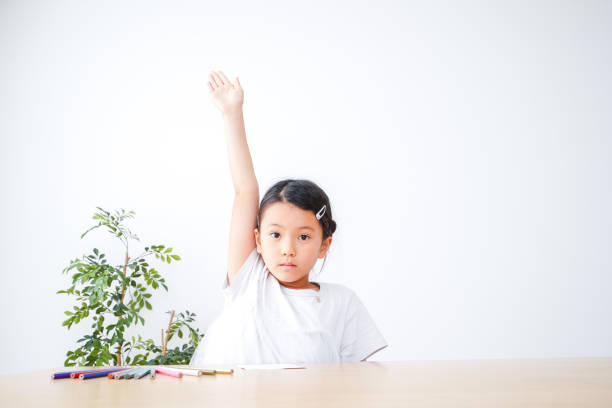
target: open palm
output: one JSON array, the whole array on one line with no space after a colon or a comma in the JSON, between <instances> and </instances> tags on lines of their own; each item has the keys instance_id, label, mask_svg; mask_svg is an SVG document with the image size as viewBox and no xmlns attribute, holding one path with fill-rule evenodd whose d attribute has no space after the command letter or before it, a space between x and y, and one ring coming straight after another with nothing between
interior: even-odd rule
<instances>
[{"instance_id":1,"label":"open palm","mask_svg":"<svg viewBox=\"0 0 612 408\"><path fill-rule=\"evenodd\" d=\"M235 79L235 83L232 83L225 75L222 71L211 71L208 82L210 91L216 106L219 108L222 113L226 113L232 110L241 108L244 98L244 93L237 76Z\"/></svg>"}]
</instances>

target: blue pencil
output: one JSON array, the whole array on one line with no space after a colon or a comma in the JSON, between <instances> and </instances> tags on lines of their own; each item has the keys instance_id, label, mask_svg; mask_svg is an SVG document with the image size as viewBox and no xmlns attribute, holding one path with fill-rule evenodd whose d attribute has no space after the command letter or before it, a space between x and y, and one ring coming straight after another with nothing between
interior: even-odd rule
<instances>
[{"instance_id":1,"label":"blue pencil","mask_svg":"<svg viewBox=\"0 0 612 408\"><path fill-rule=\"evenodd\" d=\"M80 375L79 378L84 380L85 379L95 378L100 377L104 377L108 375L110 373L118 371L123 370L123 368L119 368L115 369L94 372Z\"/></svg>"},{"instance_id":2,"label":"blue pencil","mask_svg":"<svg viewBox=\"0 0 612 408\"><path fill-rule=\"evenodd\" d=\"M136 367L130 371L126 373L125 373L123 377L126 379L130 379L134 377L134 375L138 373L143 370L139 367Z\"/></svg>"},{"instance_id":3,"label":"blue pencil","mask_svg":"<svg viewBox=\"0 0 612 408\"><path fill-rule=\"evenodd\" d=\"M147 375L151 373L152 369L148 368L143 369L143 372L139 373L136 377L138 379L140 379Z\"/></svg>"},{"instance_id":4,"label":"blue pencil","mask_svg":"<svg viewBox=\"0 0 612 408\"><path fill-rule=\"evenodd\" d=\"M129 373L128 377L125 377L129 379L134 378L139 378L139 376L147 370L147 368L139 367L134 371Z\"/></svg>"}]
</instances>

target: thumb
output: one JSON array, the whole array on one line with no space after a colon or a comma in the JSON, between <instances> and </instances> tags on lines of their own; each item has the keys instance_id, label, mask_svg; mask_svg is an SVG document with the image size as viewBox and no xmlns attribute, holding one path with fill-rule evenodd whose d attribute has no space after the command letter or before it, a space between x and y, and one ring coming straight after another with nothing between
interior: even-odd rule
<instances>
[{"instance_id":1,"label":"thumb","mask_svg":"<svg viewBox=\"0 0 612 408\"><path fill-rule=\"evenodd\" d=\"M241 88L241 85L239 80L237 76L235 79L236 84Z\"/></svg>"}]
</instances>

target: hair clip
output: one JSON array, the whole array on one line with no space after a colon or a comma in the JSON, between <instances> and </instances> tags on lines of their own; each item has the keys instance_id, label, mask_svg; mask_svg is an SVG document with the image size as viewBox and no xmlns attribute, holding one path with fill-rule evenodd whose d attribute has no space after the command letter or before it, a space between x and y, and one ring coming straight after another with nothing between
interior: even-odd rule
<instances>
[{"instance_id":1,"label":"hair clip","mask_svg":"<svg viewBox=\"0 0 612 408\"><path fill-rule=\"evenodd\" d=\"M323 206L316 215L317 220L320 220L321 218L324 214L326 209L326 205L323 205Z\"/></svg>"}]
</instances>

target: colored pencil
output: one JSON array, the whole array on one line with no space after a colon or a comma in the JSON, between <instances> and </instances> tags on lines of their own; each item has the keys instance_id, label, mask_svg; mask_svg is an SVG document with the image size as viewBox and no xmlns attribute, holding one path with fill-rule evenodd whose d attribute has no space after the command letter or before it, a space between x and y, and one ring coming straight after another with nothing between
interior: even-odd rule
<instances>
[{"instance_id":1,"label":"colored pencil","mask_svg":"<svg viewBox=\"0 0 612 408\"><path fill-rule=\"evenodd\" d=\"M85 371L89 371L89 372L93 371L106 370L114 368L121 368L119 367L101 367L97 369L82 369L71 371L53 373L52 377L53 379L74 378L70 375L72 374L77 373L82 373Z\"/></svg>"},{"instance_id":2,"label":"colored pencil","mask_svg":"<svg viewBox=\"0 0 612 408\"><path fill-rule=\"evenodd\" d=\"M133 372L139 369L138 367L134 368L135 367L130 368L130 369L116 373L115 372L114 379L117 379L128 378L127 376Z\"/></svg>"},{"instance_id":3,"label":"colored pencil","mask_svg":"<svg viewBox=\"0 0 612 408\"><path fill-rule=\"evenodd\" d=\"M53 373L51 377L53 379L59 379L70 378L70 373L68 372L60 372L56 373Z\"/></svg>"},{"instance_id":4,"label":"colored pencil","mask_svg":"<svg viewBox=\"0 0 612 408\"><path fill-rule=\"evenodd\" d=\"M173 367L169 366L171 367L165 367L181 373L184 375L198 376L202 375L202 371L198 369L191 368Z\"/></svg>"},{"instance_id":5,"label":"colored pencil","mask_svg":"<svg viewBox=\"0 0 612 408\"><path fill-rule=\"evenodd\" d=\"M145 371L146 369L147 368L138 367L133 370L129 372L124 375L124 378L129 379L133 378L138 374Z\"/></svg>"},{"instance_id":6,"label":"colored pencil","mask_svg":"<svg viewBox=\"0 0 612 408\"><path fill-rule=\"evenodd\" d=\"M123 378L125 379L129 379L133 377L133 374L141 369L140 367L135 367L137 368L131 368L133 369L129 371L125 373L123 373L120 377L119 375L119 379Z\"/></svg>"},{"instance_id":7,"label":"colored pencil","mask_svg":"<svg viewBox=\"0 0 612 408\"><path fill-rule=\"evenodd\" d=\"M116 368L109 367L99 367L101 368L93 369L88 369L76 371L70 374L71 379L72 378L79 378L81 374L86 374L104 371L106 371ZM119 367L115 367L118 369L124 369L120 367Z\"/></svg>"},{"instance_id":8,"label":"colored pencil","mask_svg":"<svg viewBox=\"0 0 612 408\"><path fill-rule=\"evenodd\" d=\"M156 367L155 370L156 373L160 373L161 374L178 378L181 378L183 373L175 371L172 369L167 368L163 367L164 368L158 367Z\"/></svg>"},{"instance_id":9,"label":"colored pencil","mask_svg":"<svg viewBox=\"0 0 612 408\"><path fill-rule=\"evenodd\" d=\"M55 373L52 375L52 379L72 378L70 377L72 373L77 372L75 371L69 371L67 372L59 372Z\"/></svg>"},{"instance_id":10,"label":"colored pencil","mask_svg":"<svg viewBox=\"0 0 612 408\"><path fill-rule=\"evenodd\" d=\"M152 370L149 368L144 368L143 371L136 375L135 374L135 378L140 379L147 375L151 373Z\"/></svg>"},{"instance_id":11,"label":"colored pencil","mask_svg":"<svg viewBox=\"0 0 612 408\"><path fill-rule=\"evenodd\" d=\"M195 369L200 370L202 374L206 375L221 374L231 374L233 373L233 369L223 369L225 368L218 369L202 368L192 367L188 367L191 369Z\"/></svg>"},{"instance_id":12,"label":"colored pencil","mask_svg":"<svg viewBox=\"0 0 612 408\"><path fill-rule=\"evenodd\" d=\"M116 372L112 372L108 374L108 378L110 379L114 379L119 377L117 376L121 373L124 373L129 371L132 369L130 368L124 368L121 370Z\"/></svg>"},{"instance_id":13,"label":"colored pencil","mask_svg":"<svg viewBox=\"0 0 612 408\"><path fill-rule=\"evenodd\" d=\"M70 374L76 371L66 371L64 372L57 372L52 374L52 379L57 379L70 378Z\"/></svg>"},{"instance_id":14,"label":"colored pencil","mask_svg":"<svg viewBox=\"0 0 612 408\"><path fill-rule=\"evenodd\" d=\"M89 379L91 378L106 377L108 373L110 373L114 371L119 371L123 369L112 369L114 370L101 371L97 372L85 373L80 375L79 378L83 380Z\"/></svg>"}]
</instances>

